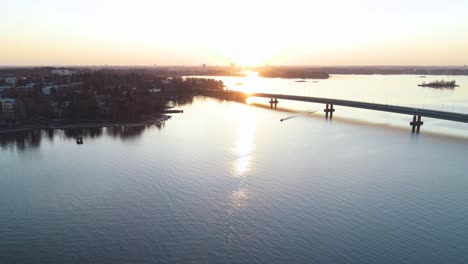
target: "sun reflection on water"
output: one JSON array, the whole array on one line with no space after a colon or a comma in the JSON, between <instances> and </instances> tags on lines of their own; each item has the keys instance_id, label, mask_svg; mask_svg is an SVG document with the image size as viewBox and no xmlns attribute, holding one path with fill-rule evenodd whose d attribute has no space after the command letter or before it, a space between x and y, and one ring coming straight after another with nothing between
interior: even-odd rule
<instances>
[{"instance_id":1,"label":"sun reflection on water","mask_svg":"<svg viewBox=\"0 0 468 264\"><path fill-rule=\"evenodd\" d=\"M228 229L226 233L226 240L224 246L227 248L231 247L232 240L235 238L239 231L237 230L238 226L234 224L237 218L246 212L246 209L249 205L252 194L248 186L248 176L252 169L252 164L254 160L256 121L251 107L240 105L236 110L237 120L237 124L232 152L233 156L231 176L237 178L238 182L237 188L233 189L228 197L229 201L229 205L227 209L228 216L227 220L228 224Z\"/></svg>"},{"instance_id":2,"label":"sun reflection on water","mask_svg":"<svg viewBox=\"0 0 468 264\"><path fill-rule=\"evenodd\" d=\"M255 148L254 139L256 128L255 120L252 115L252 111L249 107L241 106L238 112L239 114L235 141L232 151L234 158L232 164L232 176L239 179L239 184L238 188L232 191L230 199L231 203L229 210L229 214L232 215L239 211L239 209L247 206L248 194L248 189L246 185L246 177L251 170L254 148Z\"/></svg>"},{"instance_id":3,"label":"sun reflection on water","mask_svg":"<svg viewBox=\"0 0 468 264\"><path fill-rule=\"evenodd\" d=\"M237 129L237 139L234 148L234 153L237 157L234 163L234 175L237 177L241 177L250 170L250 164L253 156L251 156L254 146L255 122L253 118L250 113L250 109L243 109L245 110L241 113L239 125Z\"/></svg>"},{"instance_id":4,"label":"sun reflection on water","mask_svg":"<svg viewBox=\"0 0 468 264\"><path fill-rule=\"evenodd\" d=\"M257 72L250 71L246 71L241 73L245 75L244 77L239 77L236 81L235 85L234 86L234 90L243 92L247 94L248 95L251 93L260 92L264 92L265 90L265 82L264 78L259 77L259 73ZM251 97L247 97L245 102L248 104L259 103L265 102L264 98Z\"/></svg>"},{"instance_id":5,"label":"sun reflection on water","mask_svg":"<svg viewBox=\"0 0 468 264\"><path fill-rule=\"evenodd\" d=\"M244 188L240 188L232 192L231 196L232 206L230 213L234 213L233 209L238 209L246 206L247 204L247 197L248 193L246 189Z\"/></svg>"},{"instance_id":6,"label":"sun reflection on water","mask_svg":"<svg viewBox=\"0 0 468 264\"><path fill-rule=\"evenodd\" d=\"M247 97L249 98L246 98L246 103L249 105L253 103L257 103L256 102L255 98L251 97Z\"/></svg>"},{"instance_id":7,"label":"sun reflection on water","mask_svg":"<svg viewBox=\"0 0 468 264\"><path fill-rule=\"evenodd\" d=\"M245 75L244 77L239 77L236 81L235 90L245 92L245 93L260 92L264 90L265 85L264 81L260 76L259 78L259 73L257 72L246 71L241 73Z\"/></svg>"}]
</instances>

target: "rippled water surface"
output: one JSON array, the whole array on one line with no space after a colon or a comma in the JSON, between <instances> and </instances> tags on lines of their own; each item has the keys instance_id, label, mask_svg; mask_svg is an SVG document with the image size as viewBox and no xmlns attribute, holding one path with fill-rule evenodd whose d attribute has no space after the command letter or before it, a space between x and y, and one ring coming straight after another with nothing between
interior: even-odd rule
<instances>
[{"instance_id":1,"label":"rippled water surface","mask_svg":"<svg viewBox=\"0 0 468 264\"><path fill-rule=\"evenodd\" d=\"M410 133L406 123L403 127L382 125L375 116L359 121L344 118L326 121L321 114L302 116L283 122L278 120L292 114L238 103L196 98L192 104L179 107L184 110L184 114L174 116L161 127L85 130L85 145L75 145L73 131L46 131L10 136L0 136L0 263L466 263L468 259L468 137L432 132L417 136ZM389 116L389 122L397 123L404 118ZM448 127L459 135L464 128Z\"/></svg>"}]
</instances>

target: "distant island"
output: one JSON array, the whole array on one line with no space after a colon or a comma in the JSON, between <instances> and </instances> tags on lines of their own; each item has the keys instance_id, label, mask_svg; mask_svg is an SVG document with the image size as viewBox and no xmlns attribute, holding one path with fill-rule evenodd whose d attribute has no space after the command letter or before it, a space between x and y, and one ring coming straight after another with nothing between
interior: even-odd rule
<instances>
[{"instance_id":1,"label":"distant island","mask_svg":"<svg viewBox=\"0 0 468 264\"><path fill-rule=\"evenodd\" d=\"M429 83L423 82L423 83L418 85L418 86L423 87L440 88L453 88L458 86L455 80L451 81L437 80L436 81L430 82Z\"/></svg>"}]
</instances>

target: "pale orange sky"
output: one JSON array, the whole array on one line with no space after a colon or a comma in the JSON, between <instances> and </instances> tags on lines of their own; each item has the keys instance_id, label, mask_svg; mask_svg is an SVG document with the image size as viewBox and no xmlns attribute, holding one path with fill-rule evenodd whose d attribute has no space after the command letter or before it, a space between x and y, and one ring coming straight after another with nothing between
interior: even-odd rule
<instances>
[{"instance_id":1,"label":"pale orange sky","mask_svg":"<svg viewBox=\"0 0 468 264\"><path fill-rule=\"evenodd\" d=\"M468 8L468 1L458 0L449 2L433 1L376 1L366 0L357 2L341 0L317 1L294 0L282 1L227 1L205 0L193 1L109 0L97 1L85 0L72 2L53 0L40 1L24 0L2 2L2 15L0 19L0 65L199 65L203 63L211 65L225 65L231 62L246 65L459 65L468 64L468 19L465 13Z\"/></svg>"}]
</instances>

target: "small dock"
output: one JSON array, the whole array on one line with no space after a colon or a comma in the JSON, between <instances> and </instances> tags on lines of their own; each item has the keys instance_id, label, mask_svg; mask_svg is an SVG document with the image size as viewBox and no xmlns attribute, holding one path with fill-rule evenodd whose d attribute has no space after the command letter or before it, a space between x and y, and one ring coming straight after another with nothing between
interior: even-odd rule
<instances>
[{"instance_id":1,"label":"small dock","mask_svg":"<svg viewBox=\"0 0 468 264\"><path fill-rule=\"evenodd\" d=\"M183 113L183 110L169 109L168 110L164 110L163 113L168 114Z\"/></svg>"}]
</instances>

